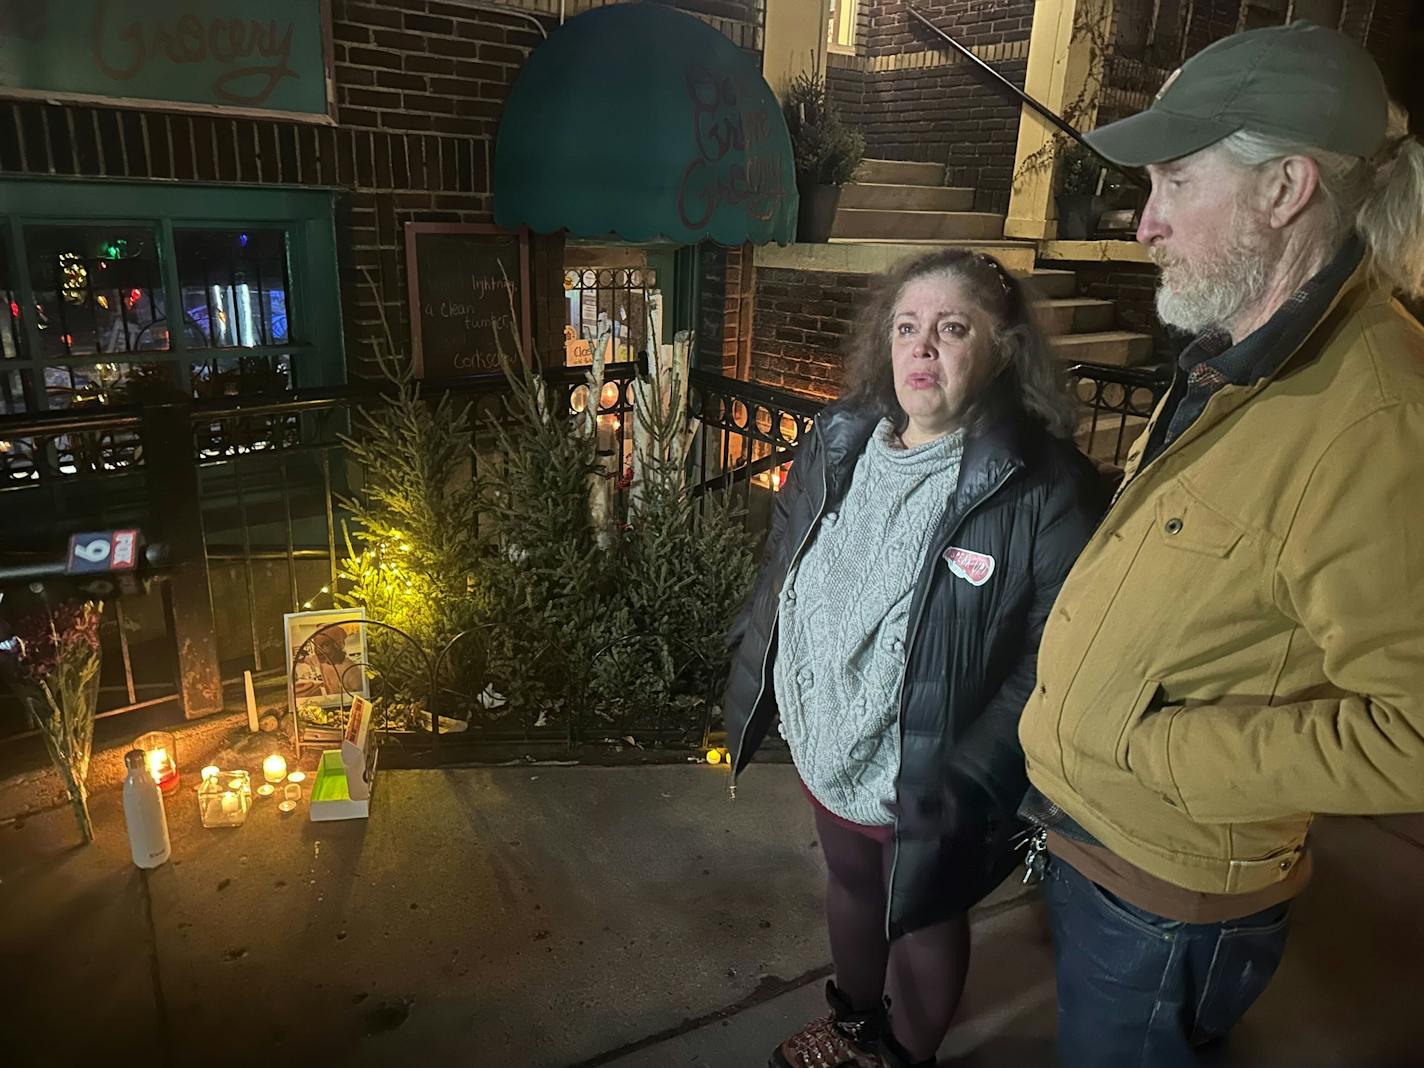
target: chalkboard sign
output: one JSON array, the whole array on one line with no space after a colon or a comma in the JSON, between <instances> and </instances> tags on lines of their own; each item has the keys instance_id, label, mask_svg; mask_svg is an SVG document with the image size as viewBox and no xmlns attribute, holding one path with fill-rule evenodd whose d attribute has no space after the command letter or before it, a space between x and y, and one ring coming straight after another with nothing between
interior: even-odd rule
<instances>
[{"instance_id":1,"label":"chalkboard sign","mask_svg":"<svg viewBox=\"0 0 1424 1068\"><path fill-rule=\"evenodd\" d=\"M331 123L330 0L26 0L0 0L0 96L78 101L100 101L132 107L225 112Z\"/></svg>"},{"instance_id":2,"label":"chalkboard sign","mask_svg":"<svg viewBox=\"0 0 1424 1068\"><path fill-rule=\"evenodd\" d=\"M407 223L405 232L414 361L417 376L434 380L500 372L499 349L516 361L521 347L527 356L531 349L528 232L511 232L489 225L425 224Z\"/></svg>"}]
</instances>

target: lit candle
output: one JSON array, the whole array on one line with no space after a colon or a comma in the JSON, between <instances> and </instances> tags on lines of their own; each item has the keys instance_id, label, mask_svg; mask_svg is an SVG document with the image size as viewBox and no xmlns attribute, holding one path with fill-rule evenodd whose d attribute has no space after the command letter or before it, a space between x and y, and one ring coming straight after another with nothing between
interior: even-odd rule
<instances>
[{"instance_id":1,"label":"lit candle","mask_svg":"<svg viewBox=\"0 0 1424 1068\"><path fill-rule=\"evenodd\" d=\"M146 751L146 763L150 776L165 794L169 792L177 785L177 770L167 748L163 747L157 747Z\"/></svg>"},{"instance_id":2,"label":"lit candle","mask_svg":"<svg viewBox=\"0 0 1424 1068\"><path fill-rule=\"evenodd\" d=\"M272 754L263 761L263 770L265 779L270 783L278 783L285 779L287 774L287 766L284 757L279 754Z\"/></svg>"},{"instance_id":3,"label":"lit candle","mask_svg":"<svg viewBox=\"0 0 1424 1068\"><path fill-rule=\"evenodd\" d=\"M275 790L274 786L270 783L263 783L256 791L259 796L266 797L271 796Z\"/></svg>"},{"instance_id":4,"label":"lit candle","mask_svg":"<svg viewBox=\"0 0 1424 1068\"><path fill-rule=\"evenodd\" d=\"M287 780L292 783L300 783L305 781L306 776L304 772L298 770L290 773Z\"/></svg>"},{"instance_id":5,"label":"lit candle","mask_svg":"<svg viewBox=\"0 0 1424 1068\"><path fill-rule=\"evenodd\" d=\"M222 813L227 816L237 812L240 808L240 800L238 794L231 790L222 793L221 804Z\"/></svg>"},{"instance_id":6,"label":"lit candle","mask_svg":"<svg viewBox=\"0 0 1424 1068\"><path fill-rule=\"evenodd\" d=\"M202 768L201 777L204 781L212 778L216 778L221 774L219 767L213 765Z\"/></svg>"}]
</instances>

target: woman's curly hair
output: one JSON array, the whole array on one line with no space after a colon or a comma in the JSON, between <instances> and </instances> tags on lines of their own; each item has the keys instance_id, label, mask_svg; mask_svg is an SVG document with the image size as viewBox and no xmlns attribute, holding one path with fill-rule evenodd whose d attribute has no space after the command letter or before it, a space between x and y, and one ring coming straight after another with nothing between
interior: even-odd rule
<instances>
[{"instance_id":1,"label":"woman's curly hair","mask_svg":"<svg viewBox=\"0 0 1424 1068\"><path fill-rule=\"evenodd\" d=\"M993 324L992 347L1004 367L995 381L1015 395L1020 408L1058 438L1072 439L1077 423L1076 405L1068 393L1062 370L1036 320L1031 296L1024 283L989 255L950 248L911 259L884 275L854 332L848 354L842 398L890 419L898 434L908 426L908 417L898 402L890 351L895 306L906 285L925 277L942 276L960 281L970 298L985 310ZM972 426L980 412L980 403L996 383L989 383L970 404L961 421Z\"/></svg>"}]
</instances>

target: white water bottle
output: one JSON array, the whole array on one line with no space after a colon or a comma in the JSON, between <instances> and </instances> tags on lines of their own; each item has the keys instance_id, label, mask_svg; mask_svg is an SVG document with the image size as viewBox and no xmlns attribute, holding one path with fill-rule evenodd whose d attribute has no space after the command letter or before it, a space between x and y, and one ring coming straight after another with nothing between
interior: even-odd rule
<instances>
[{"instance_id":1,"label":"white water bottle","mask_svg":"<svg viewBox=\"0 0 1424 1068\"><path fill-rule=\"evenodd\" d=\"M123 806L133 861L138 867L146 869L156 868L168 860L171 851L164 806L159 788L146 768L144 754L140 749L129 750L125 757L128 773L123 788Z\"/></svg>"}]
</instances>

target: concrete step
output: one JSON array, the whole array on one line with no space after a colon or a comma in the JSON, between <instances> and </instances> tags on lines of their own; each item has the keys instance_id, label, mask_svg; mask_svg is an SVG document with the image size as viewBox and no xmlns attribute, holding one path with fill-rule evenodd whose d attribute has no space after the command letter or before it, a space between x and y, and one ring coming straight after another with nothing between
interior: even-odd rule
<instances>
[{"instance_id":1,"label":"concrete step","mask_svg":"<svg viewBox=\"0 0 1424 1068\"><path fill-rule=\"evenodd\" d=\"M1040 269L1035 268L1029 275L1030 281L1038 296L1045 299L1069 298L1076 295L1076 275L1072 270Z\"/></svg>"},{"instance_id":2,"label":"concrete step","mask_svg":"<svg viewBox=\"0 0 1424 1068\"><path fill-rule=\"evenodd\" d=\"M1139 366L1150 362L1153 354L1153 340L1151 335L1126 331L1102 331L1057 336L1052 339L1054 350L1062 360L1068 363L1089 362L1120 366Z\"/></svg>"},{"instance_id":3,"label":"concrete step","mask_svg":"<svg viewBox=\"0 0 1424 1068\"><path fill-rule=\"evenodd\" d=\"M926 186L943 186L945 176L945 166L935 163L864 159L855 175L858 182L870 184L900 184Z\"/></svg>"},{"instance_id":4,"label":"concrete step","mask_svg":"<svg viewBox=\"0 0 1424 1068\"><path fill-rule=\"evenodd\" d=\"M870 209L842 209L837 211L832 236L843 238L954 240L999 239L1003 236L1004 216L988 213L932 211L905 211Z\"/></svg>"},{"instance_id":5,"label":"concrete step","mask_svg":"<svg viewBox=\"0 0 1424 1068\"><path fill-rule=\"evenodd\" d=\"M1037 250L1033 243L1000 239L978 240L914 240L834 238L827 244L799 244L782 247L773 245L758 246L755 253L755 265L813 271L877 274L890 269L905 259L942 249L957 248L984 253L995 257L1009 270L1025 274L1032 270Z\"/></svg>"},{"instance_id":6,"label":"concrete step","mask_svg":"<svg viewBox=\"0 0 1424 1068\"><path fill-rule=\"evenodd\" d=\"M1068 297L1045 300L1039 306L1039 312L1044 329L1051 335L1058 335L1110 331L1115 323L1115 308L1110 301L1088 298Z\"/></svg>"},{"instance_id":7,"label":"concrete step","mask_svg":"<svg viewBox=\"0 0 1424 1068\"><path fill-rule=\"evenodd\" d=\"M973 189L956 187L900 184L878 184L858 182L845 186L842 190L839 202L839 209L871 209L958 212L972 210L974 197Z\"/></svg>"}]
</instances>

